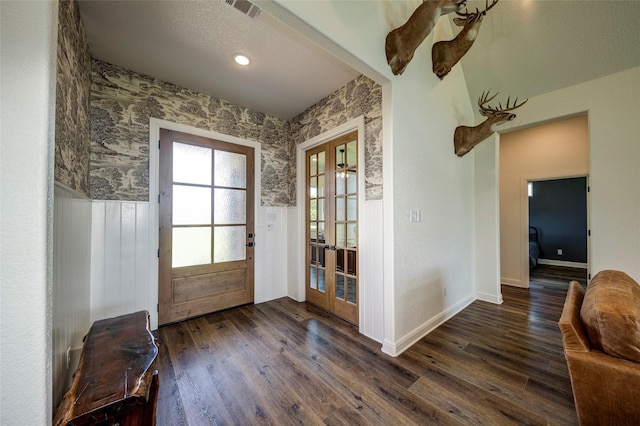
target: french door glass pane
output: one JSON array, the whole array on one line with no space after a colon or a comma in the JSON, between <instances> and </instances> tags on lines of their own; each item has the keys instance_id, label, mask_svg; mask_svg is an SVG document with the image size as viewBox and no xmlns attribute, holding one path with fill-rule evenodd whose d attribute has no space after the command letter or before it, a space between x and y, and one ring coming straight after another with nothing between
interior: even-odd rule
<instances>
[{"instance_id":1,"label":"french door glass pane","mask_svg":"<svg viewBox=\"0 0 640 426\"><path fill-rule=\"evenodd\" d=\"M196 184L211 185L212 168L212 150L208 148L174 142L173 145L173 181L176 182Z\"/></svg>"},{"instance_id":2,"label":"french door glass pane","mask_svg":"<svg viewBox=\"0 0 640 426\"><path fill-rule=\"evenodd\" d=\"M214 158L215 162L214 166L215 174L215 186L221 186L239 188L246 188L246 155L231 152L216 150Z\"/></svg>"},{"instance_id":3,"label":"french door glass pane","mask_svg":"<svg viewBox=\"0 0 640 426\"><path fill-rule=\"evenodd\" d=\"M350 166L356 166L357 164L357 140L356 142L355 140L348 143L346 149L346 163Z\"/></svg>"},{"instance_id":4,"label":"french door glass pane","mask_svg":"<svg viewBox=\"0 0 640 426\"><path fill-rule=\"evenodd\" d=\"M318 281L317 285L318 287L317 289L322 292L326 292L325 277L325 270L323 269L318 268L317 273L318 271Z\"/></svg>"},{"instance_id":5,"label":"french door glass pane","mask_svg":"<svg viewBox=\"0 0 640 426\"><path fill-rule=\"evenodd\" d=\"M354 248L356 247L357 231L357 224L355 223L348 223L347 226L347 247Z\"/></svg>"},{"instance_id":6,"label":"french door glass pane","mask_svg":"<svg viewBox=\"0 0 640 426\"><path fill-rule=\"evenodd\" d=\"M344 291L345 289L344 276L339 274L336 274L336 298L344 300L345 298Z\"/></svg>"},{"instance_id":7,"label":"french door glass pane","mask_svg":"<svg viewBox=\"0 0 640 426\"><path fill-rule=\"evenodd\" d=\"M244 224L246 221L246 190L241 190L217 188L214 191L214 222L216 225L225 224Z\"/></svg>"},{"instance_id":8,"label":"french door glass pane","mask_svg":"<svg viewBox=\"0 0 640 426\"><path fill-rule=\"evenodd\" d=\"M173 184L173 214L172 221L173 225L200 225L211 224L211 189L204 187L197 187Z\"/></svg>"},{"instance_id":9,"label":"french door glass pane","mask_svg":"<svg viewBox=\"0 0 640 426\"><path fill-rule=\"evenodd\" d=\"M342 171L335 173L335 195L344 195L345 193L345 173Z\"/></svg>"},{"instance_id":10,"label":"french door glass pane","mask_svg":"<svg viewBox=\"0 0 640 426\"><path fill-rule=\"evenodd\" d=\"M345 198L343 197L336 197L335 200L335 212L336 220L339 221L343 221L346 219L345 204Z\"/></svg>"},{"instance_id":11,"label":"french door glass pane","mask_svg":"<svg viewBox=\"0 0 640 426\"><path fill-rule=\"evenodd\" d=\"M335 243L336 247L345 247L346 245L346 228L344 223L340 224L341 223L337 223L335 226Z\"/></svg>"},{"instance_id":12,"label":"french door glass pane","mask_svg":"<svg viewBox=\"0 0 640 426\"><path fill-rule=\"evenodd\" d=\"M227 226L223 227L215 227L214 232L214 263L228 262L242 260L246 259L246 226Z\"/></svg>"},{"instance_id":13,"label":"french door glass pane","mask_svg":"<svg viewBox=\"0 0 640 426\"><path fill-rule=\"evenodd\" d=\"M324 199L319 199L318 202L317 206L317 210L318 220L325 220Z\"/></svg>"},{"instance_id":14,"label":"french door glass pane","mask_svg":"<svg viewBox=\"0 0 640 426\"><path fill-rule=\"evenodd\" d=\"M310 181L309 188L309 194L310 198L317 198L318 196L318 188L317 177L312 177L308 180Z\"/></svg>"},{"instance_id":15,"label":"french door glass pane","mask_svg":"<svg viewBox=\"0 0 640 426\"><path fill-rule=\"evenodd\" d=\"M348 196L347 199L347 215L346 220L352 221L356 221L357 219L357 200L356 196Z\"/></svg>"},{"instance_id":16,"label":"french door glass pane","mask_svg":"<svg viewBox=\"0 0 640 426\"><path fill-rule=\"evenodd\" d=\"M316 291L318 287L317 282L317 268L314 266L310 266L309 275L310 273L310 287Z\"/></svg>"},{"instance_id":17,"label":"french door glass pane","mask_svg":"<svg viewBox=\"0 0 640 426\"><path fill-rule=\"evenodd\" d=\"M325 176L323 175L319 175L321 176L318 176L317 193L317 196L320 197L324 197L325 195Z\"/></svg>"},{"instance_id":18,"label":"french door glass pane","mask_svg":"<svg viewBox=\"0 0 640 426\"><path fill-rule=\"evenodd\" d=\"M317 200L315 199L311 199L310 202L310 220L313 221L317 220L318 219L317 212Z\"/></svg>"},{"instance_id":19,"label":"french door glass pane","mask_svg":"<svg viewBox=\"0 0 640 426\"><path fill-rule=\"evenodd\" d=\"M173 228L172 233L172 268L196 265L207 264L211 262L211 227L188 227L186 228Z\"/></svg>"},{"instance_id":20,"label":"french door glass pane","mask_svg":"<svg viewBox=\"0 0 640 426\"><path fill-rule=\"evenodd\" d=\"M351 277L346 277L347 285L347 301L355 304L356 302L356 279Z\"/></svg>"},{"instance_id":21,"label":"french door glass pane","mask_svg":"<svg viewBox=\"0 0 640 426\"><path fill-rule=\"evenodd\" d=\"M309 176L313 176L317 174L318 159L318 155L316 154L311 154L309 158Z\"/></svg>"},{"instance_id":22,"label":"french door glass pane","mask_svg":"<svg viewBox=\"0 0 640 426\"><path fill-rule=\"evenodd\" d=\"M346 190L347 192L352 194L357 192L357 175L355 170L348 170L346 173L347 188Z\"/></svg>"},{"instance_id":23,"label":"french door glass pane","mask_svg":"<svg viewBox=\"0 0 640 426\"><path fill-rule=\"evenodd\" d=\"M325 172L325 152L323 151L319 153L318 152L317 170L317 174L324 174Z\"/></svg>"}]
</instances>

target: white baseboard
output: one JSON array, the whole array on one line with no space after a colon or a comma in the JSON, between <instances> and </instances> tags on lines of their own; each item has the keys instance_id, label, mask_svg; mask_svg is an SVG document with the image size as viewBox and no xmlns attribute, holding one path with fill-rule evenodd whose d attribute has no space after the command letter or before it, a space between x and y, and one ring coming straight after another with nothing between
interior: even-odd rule
<instances>
[{"instance_id":1,"label":"white baseboard","mask_svg":"<svg viewBox=\"0 0 640 426\"><path fill-rule=\"evenodd\" d=\"M522 284L522 280L518 279L507 278L501 277L500 281L502 285L503 284L512 286L525 288L526 286Z\"/></svg>"},{"instance_id":2,"label":"white baseboard","mask_svg":"<svg viewBox=\"0 0 640 426\"><path fill-rule=\"evenodd\" d=\"M576 262L568 261L555 260L549 259L543 259L541 258L537 260L539 264L548 265L568 267L587 269L588 269L588 267L587 263Z\"/></svg>"},{"instance_id":3,"label":"white baseboard","mask_svg":"<svg viewBox=\"0 0 640 426\"><path fill-rule=\"evenodd\" d=\"M501 293L497 295L490 294L488 293L487 293L480 292L476 293L476 299L479 300L495 304L502 304L503 302L502 295Z\"/></svg>"},{"instance_id":4,"label":"white baseboard","mask_svg":"<svg viewBox=\"0 0 640 426\"><path fill-rule=\"evenodd\" d=\"M383 340L382 352L391 356L396 357L406 350L419 340L428 334L442 324L460 312L475 300L471 297L464 299L435 317L408 333L396 342L392 342L386 339Z\"/></svg>"}]
</instances>

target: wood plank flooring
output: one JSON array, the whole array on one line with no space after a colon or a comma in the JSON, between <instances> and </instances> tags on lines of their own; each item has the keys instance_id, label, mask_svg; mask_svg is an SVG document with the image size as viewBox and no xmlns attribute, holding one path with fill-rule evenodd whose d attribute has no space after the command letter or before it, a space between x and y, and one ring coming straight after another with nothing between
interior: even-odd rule
<instances>
[{"instance_id":1,"label":"wood plank flooring","mask_svg":"<svg viewBox=\"0 0 640 426\"><path fill-rule=\"evenodd\" d=\"M157 333L160 345L158 364L160 383L157 413L157 425L248 425L257 424L290 425L296 424L361 425L437 424L448 425L577 425L569 378L557 324L566 295L567 281L546 276L538 281L532 275L531 290L503 286L504 303L500 305L477 301L396 358L383 354L378 343L358 334L356 328L309 305L285 298L261 304L244 306L161 328Z\"/></svg>"}]
</instances>

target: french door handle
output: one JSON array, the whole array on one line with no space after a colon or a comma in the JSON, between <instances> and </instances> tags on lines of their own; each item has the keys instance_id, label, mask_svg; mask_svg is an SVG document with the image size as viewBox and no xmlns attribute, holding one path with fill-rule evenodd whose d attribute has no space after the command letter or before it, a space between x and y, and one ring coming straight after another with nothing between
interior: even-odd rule
<instances>
[{"instance_id":1,"label":"french door handle","mask_svg":"<svg viewBox=\"0 0 640 426\"><path fill-rule=\"evenodd\" d=\"M324 247L325 250L331 250L335 251L336 250L336 246L332 246L326 245Z\"/></svg>"},{"instance_id":2,"label":"french door handle","mask_svg":"<svg viewBox=\"0 0 640 426\"><path fill-rule=\"evenodd\" d=\"M254 242L249 242L245 245L248 247L253 247L255 246Z\"/></svg>"}]
</instances>

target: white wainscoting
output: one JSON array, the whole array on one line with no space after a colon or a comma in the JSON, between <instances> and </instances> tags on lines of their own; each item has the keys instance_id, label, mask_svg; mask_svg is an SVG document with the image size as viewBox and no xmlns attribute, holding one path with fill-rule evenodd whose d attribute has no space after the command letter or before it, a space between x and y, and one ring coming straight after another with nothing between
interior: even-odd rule
<instances>
[{"instance_id":1,"label":"white wainscoting","mask_svg":"<svg viewBox=\"0 0 640 426\"><path fill-rule=\"evenodd\" d=\"M365 335L381 343L384 336L384 320L383 316L384 308L383 302L384 298L384 240L383 203L381 199L377 201L367 201L363 202L364 210L364 220L365 228L360 230L363 234L361 240L361 259L365 259L360 266L360 332Z\"/></svg>"},{"instance_id":2,"label":"white wainscoting","mask_svg":"<svg viewBox=\"0 0 640 426\"><path fill-rule=\"evenodd\" d=\"M53 298L52 333L52 377L53 387L52 402L54 411L71 383L72 373L76 370L83 338L90 328L90 312L89 307L90 293L91 213L91 201L85 197L56 183L54 191L53 250ZM67 348L72 348L70 368L67 368Z\"/></svg>"},{"instance_id":3,"label":"white wainscoting","mask_svg":"<svg viewBox=\"0 0 640 426\"><path fill-rule=\"evenodd\" d=\"M150 285L151 252L158 249L149 247L149 202L93 201L92 206L91 283L90 305L91 309L91 322L147 309L151 316L151 321L157 328L157 313L155 308L157 303L157 285Z\"/></svg>"}]
</instances>

